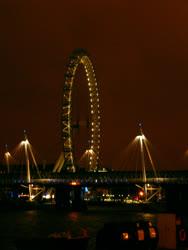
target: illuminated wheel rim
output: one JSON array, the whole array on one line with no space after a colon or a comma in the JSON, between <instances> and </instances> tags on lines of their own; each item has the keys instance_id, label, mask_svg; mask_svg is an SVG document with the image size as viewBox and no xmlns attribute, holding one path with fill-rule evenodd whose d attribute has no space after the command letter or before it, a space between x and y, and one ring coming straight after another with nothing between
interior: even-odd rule
<instances>
[{"instance_id":1,"label":"illuminated wheel rim","mask_svg":"<svg viewBox=\"0 0 188 250\"><path fill-rule=\"evenodd\" d=\"M88 150L89 154L89 171L95 171L98 167L99 160L100 128L100 121L99 100L99 96L97 84L93 67L90 59L85 51L81 49L74 51L70 56L65 75L65 79L63 91L62 118L62 126L63 148L65 161L64 165L65 165L68 171L75 172L76 170L74 162L75 162L74 157L72 135L72 92L76 71L79 65L83 65L86 74L88 90L89 90L90 119L90 132L89 139L90 145Z\"/></svg>"}]
</instances>

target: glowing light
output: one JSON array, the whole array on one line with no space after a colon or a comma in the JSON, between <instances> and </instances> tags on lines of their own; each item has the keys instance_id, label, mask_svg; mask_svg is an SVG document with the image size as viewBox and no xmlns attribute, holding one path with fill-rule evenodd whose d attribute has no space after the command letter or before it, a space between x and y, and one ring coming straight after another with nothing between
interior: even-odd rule
<instances>
[{"instance_id":1,"label":"glowing light","mask_svg":"<svg viewBox=\"0 0 188 250\"><path fill-rule=\"evenodd\" d=\"M124 240L129 240L129 236L128 232L123 232L121 235L121 239Z\"/></svg>"},{"instance_id":2,"label":"glowing light","mask_svg":"<svg viewBox=\"0 0 188 250\"><path fill-rule=\"evenodd\" d=\"M50 194L45 194L47 195L43 195L43 198L47 199L51 199L52 198Z\"/></svg>"},{"instance_id":3,"label":"glowing light","mask_svg":"<svg viewBox=\"0 0 188 250\"><path fill-rule=\"evenodd\" d=\"M22 147L24 145L29 145L29 143L28 139L26 139L22 141L21 142Z\"/></svg>"},{"instance_id":4,"label":"glowing light","mask_svg":"<svg viewBox=\"0 0 188 250\"><path fill-rule=\"evenodd\" d=\"M141 135L136 136L136 139L139 140L146 140L146 138L143 134Z\"/></svg>"},{"instance_id":5,"label":"glowing light","mask_svg":"<svg viewBox=\"0 0 188 250\"><path fill-rule=\"evenodd\" d=\"M154 227L150 227L149 230L150 239L151 238L156 238L157 237L157 233Z\"/></svg>"},{"instance_id":6,"label":"glowing light","mask_svg":"<svg viewBox=\"0 0 188 250\"><path fill-rule=\"evenodd\" d=\"M145 237L144 232L145 231L141 229L137 231L138 239L139 241L143 241Z\"/></svg>"},{"instance_id":7,"label":"glowing light","mask_svg":"<svg viewBox=\"0 0 188 250\"><path fill-rule=\"evenodd\" d=\"M80 185L80 182L76 181L73 181L69 183L71 186L76 186Z\"/></svg>"},{"instance_id":8,"label":"glowing light","mask_svg":"<svg viewBox=\"0 0 188 250\"><path fill-rule=\"evenodd\" d=\"M7 158L11 157L11 155L8 151L7 153L6 151L5 156Z\"/></svg>"},{"instance_id":9,"label":"glowing light","mask_svg":"<svg viewBox=\"0 0 188 250\"><path fill-rule=\"evenodd\" d=\"M144 192L142 191L140 191L139 194L140 197L143 197L144 196Z\"/></svg>"},{"instance_id":10,"label":"glowing light","mask_svg":"<svg viewBox=\"0 0 188 250\"><path fill-rule=\"evenodd\" d=\"M90 154L94 154L94 153L93 149L89 149L88 152Z\"/></svg>"}]
</instances>

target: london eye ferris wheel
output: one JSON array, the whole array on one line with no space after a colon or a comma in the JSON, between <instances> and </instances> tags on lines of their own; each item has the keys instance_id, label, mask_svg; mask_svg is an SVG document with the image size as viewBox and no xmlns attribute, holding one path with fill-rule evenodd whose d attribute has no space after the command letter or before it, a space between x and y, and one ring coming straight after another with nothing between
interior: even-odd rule
<instances>
[{"instance_id":1,"label":"london eye ferris wheel","mask_svg":"<svg viewBox=\"0 0 188 250\"><path fill-rule=\"evenodd\" d=\"M61 118L62 132L63 147L64 159L64 165L67 170L71 172L76 172L76 167L75 163L77 159L75 158L73 134L73 111L74 107L73 94L73 90L75 82L75 76L79 65L83 66L85 73L87 82L87 86L89 95L89 107L88 111L89 121L88 127L89 131L88 136L88 147L86 150L88 158L88 171L94 171L98 168L99 164L100 137L100 118L99 95L97 83L92 63L86 51L82 49L77 49L70 55L68 64L66 69L65 78L63 89L62 114Z\"/></svg>"}]
</instances>

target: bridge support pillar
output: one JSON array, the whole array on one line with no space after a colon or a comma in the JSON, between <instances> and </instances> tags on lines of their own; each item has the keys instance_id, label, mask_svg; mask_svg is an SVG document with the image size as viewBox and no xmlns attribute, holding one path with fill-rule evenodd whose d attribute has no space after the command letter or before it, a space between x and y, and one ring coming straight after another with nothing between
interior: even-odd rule
<instances>
[{"instance_id":1,"label":"bridge support pillar","mask_svg":"<svg viewBox=\"0 0 188 250\"><path fill-rule=\"evenodd\" d=\"M57 187L56 188L56 196L55 194L56 207L59 209L63 209L67 210L67 209L76 211L85 210L86 208L86 204L84 200L84 193L81 187L79 186L72 187L68 186L59 186Z\"/></svg>"},{"instance_id":2,"label":"bridge support pillar","mask_svg":"<svg viewBox=\"0 0 188 250\"><path fill-rule=\"evenodd\" d=\"M72 209L76 211L85 210L86 208L86 204L84 200L84 193L82 187L79 186L75 186L72 190Z\"/></svg>"},{"instance_id":3,"label":"bridge support pillar","mask_svg":"<svg viewBox=\"0 0 188 250\"><path fill-rule=\"evenodd\" d=\"M63 186L59 186L57 187L56 188L55 195L56 207L59 209L69 209L71 207L70 196L70 191L67 187Z\"/></svg>"}]
</instances>

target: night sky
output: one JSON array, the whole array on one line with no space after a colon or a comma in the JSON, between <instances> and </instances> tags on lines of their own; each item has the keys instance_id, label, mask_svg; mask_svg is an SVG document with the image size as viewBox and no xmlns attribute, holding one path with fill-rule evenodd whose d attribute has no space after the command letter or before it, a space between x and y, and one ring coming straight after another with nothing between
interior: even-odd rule
<instances>
[{"instance_id":1,"label":"night sky","mask_svg":"<svg viewBox=\"0 0 188 250\"><path fill-rule=\"evenodd\" d=\"M60 116L61 110L62 93L65 70L69 55L76 48L83 48L87 50L94 67L99 88L101 109L101 165L118 169L120 162L120 156L127 146L138 133L138 123L142 121L144 133L151 143L153 148L153 157L159 170L172 169L188 169L188 161L185 157L185 152L188 148L188 6L188 2L184 0L135 1L109 0L50 1L38 0L27 1L23 0L0 0L0 7L0 102L0 161L3 161L4 146L7 142L10 153L23 138L23 130L26 129L29 139L35 150L37 161L51 163L56 161L62 149ZM78 89L79 78L76 85Z\"/></svg>"}]
</instances>

